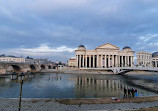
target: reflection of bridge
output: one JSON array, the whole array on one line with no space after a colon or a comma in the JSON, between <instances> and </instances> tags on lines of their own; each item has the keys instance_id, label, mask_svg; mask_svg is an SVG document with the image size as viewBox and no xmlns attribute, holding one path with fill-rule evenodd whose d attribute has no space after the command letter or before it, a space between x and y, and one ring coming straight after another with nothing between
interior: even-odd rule
<instances>
[{"instance_id":1,"label":"reflection of bridge","mask_svg":"<svg viewBox=\"0 0 158 111\"><path fill-rule=\"evenodd\" d=\"M0 62L0 74L4 74L14 72L19 72L17 73L22 72L38 72L42 70L52 69L52 65L48 64L50 65L46 64L36 64L22 63L16 63L10 62L12 63L8 62Z\"/></svg>"},{"instance_id":2,"label":"reflection of bridge","mask_svg":"<svg viewBox=\"0 0 158 111\"><path fill-rule=\"evenodd\" d=\"M82 68L80 69L87 70L96 70L100 71L98 70L103 71L111 71L115 74L124 74L131 71L147 71L154 72L158 72L158 68L148 67L112 67L110 68Z\"/></svg>"}]
</instances>

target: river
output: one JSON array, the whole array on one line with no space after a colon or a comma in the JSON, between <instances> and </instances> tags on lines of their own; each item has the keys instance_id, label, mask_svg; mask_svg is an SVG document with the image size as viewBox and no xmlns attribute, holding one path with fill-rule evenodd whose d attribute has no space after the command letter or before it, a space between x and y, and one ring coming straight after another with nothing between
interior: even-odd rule
<instances>
[{"instance_id":1,"label":"river","mask_svg":"<svg viewBox=\"0 0 158 111\"><path fill-rule=\"evenodd\" d=\"M32 78L28 78L24 80L22 93L22 97L25 98L61 98L59 99L66 98L96 98L117 97L123 97L124 93L123 91L124 87L126 88L130 88L137 89L139 97L156 96L158 95L157 87L158 85L158 75L136 75L132 76L112 75L91 74L66 74L46 73L37 73L39 74L35 74ZM10 76L1 76L0 79L0 97L3 98L18 98L19 96L20 86L20 82L17 80L11 80Z\"/></svg>"}]
</instances>

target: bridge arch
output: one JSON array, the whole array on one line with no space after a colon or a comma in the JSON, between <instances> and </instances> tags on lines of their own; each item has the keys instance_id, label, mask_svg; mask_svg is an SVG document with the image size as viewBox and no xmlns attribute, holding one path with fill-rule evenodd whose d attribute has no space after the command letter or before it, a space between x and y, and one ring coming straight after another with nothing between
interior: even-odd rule
<instances>
[{"instance_id":1,"label":"bridge arch","mask_svg":"<svg viewBox=\"0 0 158 111\"><path fill-rule=\"evenodd\" d=\"M50 66L49 64L48 69L52 69L51 64Z\"/></svg>"},{"instance_id":2,"label":"bridge arch","mask_svg":"<svg viewBox=\"0 0 158 111\"><path fill-rule=\"evenodd\" d=\"M30 65L31 72L32 71L36 71L36 67L34 65Z\"/></svg>"},{"instance_id":3,"label":"bridge arch","mask_svg":"<svg viewBox=\"0 0 158 111\"><path fill-rule=\"evenodd\" d=\"M21 71L21 67L18 65L10 65L7 67L7 71L12 72L12 71L15 72L20 72Z\"/></svg>"},{"instance_id":4,"label":"bridge arch","mask_svg":"<svg viewBox=\"0 0 158 111\"><path fill-rule=\"evenodd\" d=\"M42 70L46 69L45 65L42 64L41 66L41 70Z\"/></svg>"}]
</instances>

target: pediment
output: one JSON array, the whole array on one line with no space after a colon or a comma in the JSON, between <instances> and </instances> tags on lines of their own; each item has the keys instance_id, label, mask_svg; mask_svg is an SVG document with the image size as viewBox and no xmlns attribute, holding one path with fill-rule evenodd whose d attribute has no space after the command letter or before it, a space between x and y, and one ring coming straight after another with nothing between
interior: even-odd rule
<instances>
[{"instance_id":1,"label":"pediment","mask_svg":"<svg viewBox=\"0 0 158 111\"><path fill-rule=\"evenodd\" d=\"M120 48L116 46L109 43L105 43L107 44L104 44L100 46L99 46L95 49L106 49L119 50Z\"/></svg>"}]
</instances>

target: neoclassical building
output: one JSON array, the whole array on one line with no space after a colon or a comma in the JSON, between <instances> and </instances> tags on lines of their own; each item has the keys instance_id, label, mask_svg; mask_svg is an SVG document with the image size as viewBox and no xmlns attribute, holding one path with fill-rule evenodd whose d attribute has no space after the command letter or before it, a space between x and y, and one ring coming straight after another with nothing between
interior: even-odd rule
<instances>
[{"instance_id":1,"label":"neoclassical building","mask_svg":"<svg viewBox=\"0 0 158 111\"><path fill-rule=\"evenodd\" d=\"M138 66L147 67L152 67L152 53L150 53L143 51L139 51L141 52L137 52L137 64Z\"/></svg>"},{"instance_id":2,"label":"neoclassical building","mask_svg":"<svg viewBox=\"0 0 158 111\"><path fill-rule=\"evenodd\" d=\"M154 52L152 55L152 61L153 67L158 67L158 52Z\"/></svg>"},{"instance_id":3,"label":"neoclassical building","mask_svg":"<svg viewBox=\"0 0 158 111\"><path fill-rule=\"evenodd\" d=\"M101 68L118 67L133 67L134 65L134 54L135 52L131 50L131 48L127 46L122 49L124 50L120 51L120 48L116 46L109 43L106 43L106 44L96 47L95 50L86 50L85 46L84 45L80 45L76 51L75 49L76 57L76 66L80 68Z\"/></svg>"},{"instance_id":4,"label":"neoclassical building","mask_svg":"<svg viewBox=\"0 0 158 111\"><path fill-rule=\"evenodd\" d=\"M137 64L138 66L147 67L158 67L158 52L151 53L142 51L138 52L137 53Z\"/></svg>"}]
</instances>

